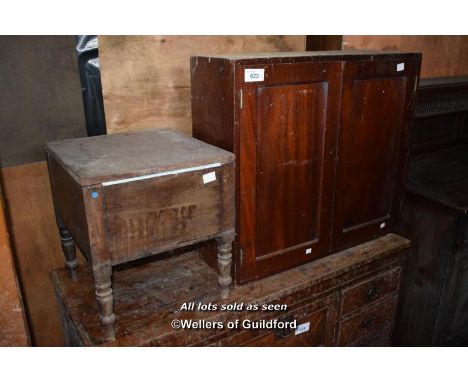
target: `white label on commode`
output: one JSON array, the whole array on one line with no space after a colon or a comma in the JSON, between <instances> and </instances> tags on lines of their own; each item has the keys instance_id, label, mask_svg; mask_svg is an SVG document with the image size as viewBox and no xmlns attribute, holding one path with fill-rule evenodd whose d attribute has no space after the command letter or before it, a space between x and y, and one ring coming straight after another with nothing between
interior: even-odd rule
<instances>
[{"instance_id":1,"label":"white label on commode","mask_svg":"<svg viewBox=\"0 0 468 382\"><path fill-rule=\"evenodd\" d=\"M400 63L398 64L397 65L397 71L403 71L405 69L405 65L404 63Z\"/></svg>"},{"instance_id":2,"label":"white label on commode","mask_svg":"<svg viewBox=\"0 0 468 382\"><path fill-rule=\"evenodd\" d=\"M307 248L305 251L306 254L311 254L312 252L312 248Z\"/></svg>"},{"instance_id":3,"label":"white label on commode","mask_svg":"<svg viewBox=\"0 0 468 382\"><path fill-rule=\"evenodd\" d=\"M386 224L385 222L384 222L380 224L380 229L381 229L385 228Z\"/></svg>"},{"instance_id":4,"label":"white label on commode","mask_svg":"<svg viewBox=\"0 0 468 382\"><path fill-rule=\"evenodd\" d=\"M306 323L298 325L295 331L295 335L298 335L303 333L309 331L310 327L310 322L306 322Z\"/></svg>"},{"instance_id":5,"label":"white label on commode","mask_svg":"<svg viewBox=\"0 0 468 382\"><path fill-rule=\"evenodd\" d=\"M264 73L265 69L245 69L244 76L245 83L246 82L259 82L264 81Z\"/></svg>"},{"instance_id":6,"label":"white label on commode","mask_svg":"<svg viewBox=\"0 0 468 382\"><path fill-rule=\"evenodd\" d=\"M216 180L216 173L214 172L209 172L211 173L204 174L203 177L203 183L205 184Z\"/></svg>"}]
</instances>

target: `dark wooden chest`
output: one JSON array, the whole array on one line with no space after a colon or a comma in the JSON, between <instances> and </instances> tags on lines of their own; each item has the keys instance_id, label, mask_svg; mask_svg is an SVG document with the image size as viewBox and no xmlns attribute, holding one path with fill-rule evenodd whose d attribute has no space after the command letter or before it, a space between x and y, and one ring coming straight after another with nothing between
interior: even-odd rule
<instances>
[{"instance_id":1,"label":"dark wooden chest","mask_svg":"<svg viewBox=\"0 0 468 382\"><path fill-rule=\"evenodd\" d=\"M240 283L264 277L396 230L400 222L402 198L405 182L414 96L419 74L421 55L413 53L377 52L310 52L228 56L191 57L193 135L197 138L236 153L236 228L238 235L234 246L235 280ZM209 262L213 256L213 251L207 250L204 255Z\"/></svg>"},{"instance_id":2,"label":"dark wooden chest","mask_svg":"<svg viewBox=\"0 0 468 382\"><path fill-rule=\"evenodd\" d=\"M397 321L394 343L401 346L464 345L468 343L468 124L468 77L462 78L441 78L422 81L417 97L415 128L412 141L412 155L410 159L407 196L404 211L404 233L413 243L408 257L402 287L401 303Z\"/></svg>"},{"instance_id":3,"label":"dark wooden chest","mask_svg":"<svg viewBox=\"0 0 468 382\"><path fill-rule=\"evenodd\" d=\"M231 281L231 243L234 238L234 155L228 152L195 139L166 129L78 139L49 143L47 149L50 176L55 208L68 268L76 269L75 242L92 266L97 297L101 310L102 324L112 324L115 320L112 305L111 266L211 239L216 239L218 244L220 280L224 295Z\"/></svg>"},{"instance_id":4,"label":"dark wooden chest","mask_svg":"<svg viewBox=\"0 0 468 382\"><path fill-rule=\"evenodd\" d=\"M221 299L215 285L217 274L193 252L116 271L114 275L115 304L120 319L112 326L101 326L97 316L98 308L94 301L94 289L92 275L88 268L79 268L73 278L66 269L55 270L51 275L60 309L66 343L72 346L359 346L364 345L389 346L397 302L403 256L409 246L409 240L392 234L383 237L264 279L233 288L227 299ZM269 328L267 322L275 321L287 323L296 322L296 328ZM191 329L173 328L174 320L199 326ZM239 320L239 328L228 328L228 323ZM259 306L258 310L248 310L247 306ZM191 303L194 308L185 309L183 305ZM222 304L232 309L222 310ZM256 322L261 328L252 329ZM200 303L204 310L198 308Z\"/></svg>"}]
</instances>

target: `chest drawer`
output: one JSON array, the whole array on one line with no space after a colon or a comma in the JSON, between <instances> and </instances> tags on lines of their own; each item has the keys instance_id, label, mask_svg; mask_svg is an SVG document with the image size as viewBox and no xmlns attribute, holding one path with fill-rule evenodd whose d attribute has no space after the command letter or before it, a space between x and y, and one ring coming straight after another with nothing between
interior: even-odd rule
<instances>
[{"instance_id":1,"label":"chest drawer","mask_svg":"<svg viewBox=\"0 0 468 382\"><path fill-rule=\"evenodd\" d=\"M342 321L340 325L339 338L339 346L352 345L361 341L366 338L377 336L383 332L389 327L391 327L394 317L397 302L397 298L393 298L374 305L370 309L366 309L349 318Z\"/></svg>"},{"instance_id":2,"label":"chest drawer","mask_svg":"<svg viewBox=\"0 0 468 382\"><path fill-rule=\"evenodd\" d=\"M305 305L286 314L277 317L278 321L284 321L288 322L297 321L297 329L276 329L256 330L254 329L246 330L217 342L216 346L334 346L334 336L337 312L335 307L337 299L337 295L333 294L324 298ZM298 330L299 327L303 328L303 331Z\"/></svg>"},{"instance_id":3,"label":"chest drawer","mask_svg":"<svg viewBox=\"0 0 468 382\"><path fill-rule=\"evenodd\" d=\"M341 314L344 316L368 304L390 295L395 294L398 290L400 280L401 268L397 267L379 275L347 288L342 291L342 307Z\"/></svg>"},{"instance_id":4,"label":"chest drawer","mask_svg":"<svg viewBox=\"0 0 468 382\"><path fill-rule=\"evenodd\" d=\"M365 337L358 341L353 343L352 346L367 347L388 347L391 343L391 338L393 327L392 325L387 325L378 333L373 334L375 335L370 335L369 337Z\"/></svg>"}]
</instances>

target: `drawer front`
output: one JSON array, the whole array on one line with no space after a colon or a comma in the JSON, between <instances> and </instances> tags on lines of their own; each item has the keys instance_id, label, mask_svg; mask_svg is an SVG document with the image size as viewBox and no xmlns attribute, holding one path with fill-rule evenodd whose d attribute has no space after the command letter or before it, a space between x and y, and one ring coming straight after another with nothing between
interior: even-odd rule
<instances>
[{"instance_id":1,"label":"drawer front","mask_svg":"<svg viewBox=\"0 0 468 382\"><path fill-rule=\"evenodd\" d=\"M301 333L296 329L246 330L224 339L214 344L217 346L333 346L334 342L334 329L336 325L336 304L337 296L334 294L328 297L306 305L300 308L294 310L287 314L278 317L278 321L290 321L297 320L297 328L301 325L305 330Z\"/></svg>"},{"instance_id":2,"label":"drawer front","mask_svg":"<svg viewBox=\"0 0 468 382\"><path fill-rule=\"evenodd\" d=\"M395 294L398 290L400 280L401 268L399 267L359 283L347 288L342 291L342 316L346 315L368 304L390 295Z\"/></svg>"},{"instance_id":3,"label":"drawer front","mask_svg":"<svg viewBox=\"0 0 468 382\"><path fill-rule=\"evenodd\" d=\"M387 328L392 326L397 302L397 298L393 298L374 305L368 309L363 310L355 315L342 321L340 325L339 338L339 346L344 346L351 345L365 338L371 338L383 332Z\"/></svg>"},{"instance_id":4,"label":"drawer front","mask_svg":"<svg viewBox=\"0 0 468 382\"><path fill-rule=\"evenodd\" d=\"M369 347L387 347L391 345L391 340L392 326L390 325L385 327L382 331L378 333L374 333L368 337L366 337L354 343L350 346Z\"/></svg>"},{"instance_id":5,"label":"drawer front","mask_svg":"<svg viewBox=\"0 0 468 382\"><path fill-rule=\"evenodd\" d=\"M196 240L220 232L222 228L223 210L223 167L212 169L165 176L144 180L112 185L104 187L106 223L111 257L113 262L117 262L151 253L155 253L175 245ZM204 184L203 174L215 172L215 179Z\"/></svg>"}]
</instances>

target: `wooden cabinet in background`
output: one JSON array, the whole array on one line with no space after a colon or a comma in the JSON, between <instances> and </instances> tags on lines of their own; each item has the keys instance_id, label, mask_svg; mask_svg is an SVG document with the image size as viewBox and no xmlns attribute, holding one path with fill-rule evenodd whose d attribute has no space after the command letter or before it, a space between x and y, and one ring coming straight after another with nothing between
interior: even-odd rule
<instances>
[{"instance_id":1,"label":"wooden cabinet in background","mask_svg":"<svg viewBox=\"0 0 468 382\"><path fill-rule=\"evenodd\" d=\"M468 144L468 76L463 77L441 77L421 79L416 96L415 111L411 142L411 155L414 155L433 152L442 149Z\"/></svg>"},{"instance_id":2,"label":"wooden cabinet in background","mask_svg":"<svg viewBox=\"0 0 468 382\"><path fill-rule=\"evenodd\" d=\"M408 254L402 286L401 299L393 344L397 346L466 346L468 342L468 238L467 197L458 210L446 205L444 201L425 194L422 188L419 192L410 192L405 203L405 234L412 239L412 248ZM464 150L464 169L468 172L468 146L459 148ZM464 195L467 195L468 183L465 179ZM431 164L434 172L435 161L427 162L422 166ZM443 177L450 173L449 167L445 167ZM458 192L454 188L452 197Z\"/></svg>"},{"instance_id":3,"label":"wooden cabinet in background","mask_svg":"<svg viewBox=\"0 0 468 382\"><path fill-rule=\"evenodd\" d=\"M114 273L114 292L120 318L113 327L102 327L97 319L97 308L93 296L93 281L89 268L79 267L73 279L66 269L54 270L52 277L61 314L65 339L67 345L96 346L370 346L389 346L392 332L403 258L410 243L400 236L391 234L318 260L246 285L235 286L226 300L221 299L215 285L217 273L193 252L120 270ZM296 323L298 328L266 328L252 329L253 323L274 322ZM198 329L174 329L174 319L178 323L194 322L206 326ZM221 310L222 304L242 307L238 310ZM262 310L263 305L276 305L281 310ZM226 323L239 320L239 327L230 329ZM221 328L207 328L207 323L221 323ZM194 302L193 309L183 310L183 304ZM259 310L246 310L247 305L257 305ZM198 304L217 308L200 310Z\"/></svg>"},{"instance_id":4,"label":"wooden cabinet in background","mask_svg":"<svg viewBox=\"0 0 468 382\"><path fill-rule=\"evenodd\" d=\"M421 80L416 99L414 128L412 138L406 201L404 211L404 233L412 242L405 266L402 282L401 301L395 328L394 345L403 346L458 346L468 344L468 77L448 77Z\"/></svg>"},{"instance_id":5,"label":"wooden cabinet in background","mask_svg":"<svg viewBox=\"0 0 468 382\"><path fill-rule=\"evenodd\" d=\"M267 276L394 231L399 223L402 195L404 188L414 94L422 56L412 53L370 52L301 52L275 54L204 57L191 57L193 136L236 153L236 184L237 238L234 248L235 267L233 276L238 284ZM214 250L207 248L202 254L208 262L213 263Z\"/></svg>"}]
</instances>

